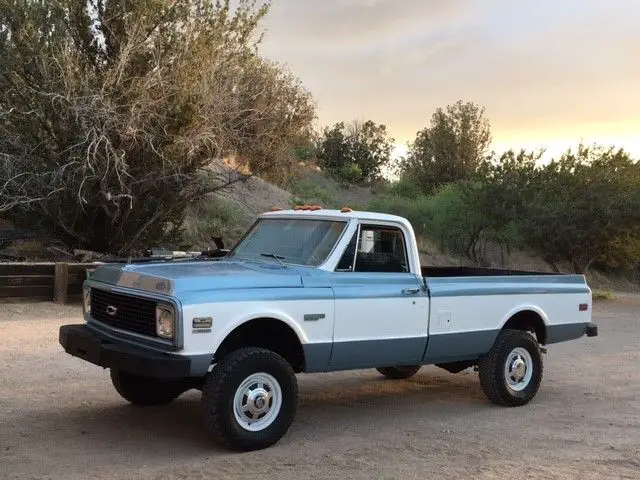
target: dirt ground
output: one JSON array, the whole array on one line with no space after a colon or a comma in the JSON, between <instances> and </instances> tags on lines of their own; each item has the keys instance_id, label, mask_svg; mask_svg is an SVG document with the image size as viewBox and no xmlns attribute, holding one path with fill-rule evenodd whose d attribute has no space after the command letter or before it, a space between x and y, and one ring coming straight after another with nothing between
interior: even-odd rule
<instances>
[{"instance_id":1,"label":"dirt ground","mask_svg":"<svg viewBox=\"0 0 640 480\"><path fill-rule=\"evenodd\" d=\"M49 304L14 305L0 304L0 479L54 479L125 478L129 479L282 478L428 479L433 478L520 479L531 478L640 479L640 297L597 303L593 316L600 328L600 336L548 347L542 388L530 405L512 410L490 405L480 391L476 373L468 371L455 375L427 366L413 379L402 381L384 380L372 370L299 376L301 397L297 417L287 435L275 447L242 455L219 449L208 440L200 425L199 393L192 390L169 406L143 409L129 406L113 391L107 372L64 354L56 339L59 325L80 321L77 307L60 307Z\"/></svg>"}]
</instances>

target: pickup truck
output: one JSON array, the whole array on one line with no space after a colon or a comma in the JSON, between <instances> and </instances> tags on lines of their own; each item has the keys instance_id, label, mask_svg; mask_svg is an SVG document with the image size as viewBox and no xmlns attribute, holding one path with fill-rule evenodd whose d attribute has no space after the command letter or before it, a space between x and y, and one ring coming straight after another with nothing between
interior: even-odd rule
<instances>
[{"instance_id":1,"label":"pickup truck","mask_svg":"<svg viewBox=\"0 0 640 480\"><path fill-rule=\"evenodd\" d=\"M591 323L592 295L583 275L542 273L467 267L422 267L412 225L402 217L377 213L304 207L263 213L236 246L219 258L100 266L84 284L84 324L61 326L58 340L67 353L109 370L115 390L131 404L145 406L167 404L189 389L201 389L204 427L213 438L235 450L255 450L274 444L288 431L296 413L298 389L296 374L372 368L391 379L407 379L424 365L433 364L455 373L474 366L479 373L480 387L492 403L510 407L526 405L537 393L542 379L544 345L597 335L597 326Z\"/></svg>"}]
</instances>

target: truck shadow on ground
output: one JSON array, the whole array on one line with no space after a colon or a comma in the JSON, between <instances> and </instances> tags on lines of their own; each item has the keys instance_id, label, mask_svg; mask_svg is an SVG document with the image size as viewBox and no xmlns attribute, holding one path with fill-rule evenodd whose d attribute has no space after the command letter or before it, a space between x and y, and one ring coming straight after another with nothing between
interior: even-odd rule
<instances>
[{"instance_id":1,"label":"truck shadow on ground","mask_svg":"<svg viewBox=\"0 0 640 480\"><path fill-rule=\"evenodd\" d=\"M397 424L397 418L404 417L432 415L440 419L457 415L462 404L471 413L491 407L483 396L475 374L434 376L430 373L420 373L410 380L388 380L372 374L345 373L299 377L300 391L297 416L285 440L296 443L296 437L320 439L329 438L348 421L352 431L371 429L373 418L377 425L385 425L390 428ZM115 401L103 406L91 405L79 409L56 411L54 417L35 419L42 423L50 422L60 427L51 429L66 439L74 437L84 445L95 444L96 450L131 448L152 455L175 455L178 451L187 454L225 452L208 438L202 426L200 403L201 395L199 391L189 391L169 406L142 408ZM42 438L48 443L56 438Z\"/></svg>"}]
</instances>

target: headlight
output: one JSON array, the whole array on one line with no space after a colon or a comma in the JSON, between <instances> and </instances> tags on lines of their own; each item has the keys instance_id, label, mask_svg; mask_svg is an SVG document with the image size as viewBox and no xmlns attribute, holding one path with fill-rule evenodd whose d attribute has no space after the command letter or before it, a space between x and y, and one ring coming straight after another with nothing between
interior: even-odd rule
<instances>
[{"instance_id":1,"label":"headlight","mask_svg":"<svg viewBox=\"0 0 640 480\"><path fill-rule=\"evenodd\" d=\"M84 314L90 314L91 312L91 289L87 287L83 288L83 310Z\"/></svg>"},{"instance_id":2,"label":"headlight","mask_svg":"<svg viewBox=\"0 0 640 480\"><path fill-rule=\"evenodd\" d=\"M169 339L173 339L175 330L175 317L173 308L168 306L158 305L156 308L156 332L159 337Z\"/></svg>"}]
</instances>

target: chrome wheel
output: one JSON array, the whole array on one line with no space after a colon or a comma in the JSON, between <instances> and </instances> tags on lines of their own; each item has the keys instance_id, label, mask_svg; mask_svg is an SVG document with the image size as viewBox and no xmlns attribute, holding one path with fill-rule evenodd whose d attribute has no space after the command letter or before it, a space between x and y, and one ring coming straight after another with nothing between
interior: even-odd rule
<instances>
[{"instance_id":1,"label":"chrome wheel","mask_svg":"<svg viewBox=\"0 0 640 480\"><path fill-rule=\"evenodd\" d=\"M529 384L533 375L533 361L531 355L525 348L517 347L512 350L508 355L505 363L504 370L505 379L509 388L517 392L524 390Z\"/></svg>"},{"instance_id":2,"label":"chrome wheel","mask_svg":"<svg viewBox=\"0 0 640 480\"><path fill-rule=\"evenodd\" d=\"M234 396L234 414L236 419L240 426L246 430L254 432L262 430L271 425L278 415L282 405L282 390L277 380L272 376L266 373L255 373L246 378L239 386Z\"/></svg>"}]
</instances>

